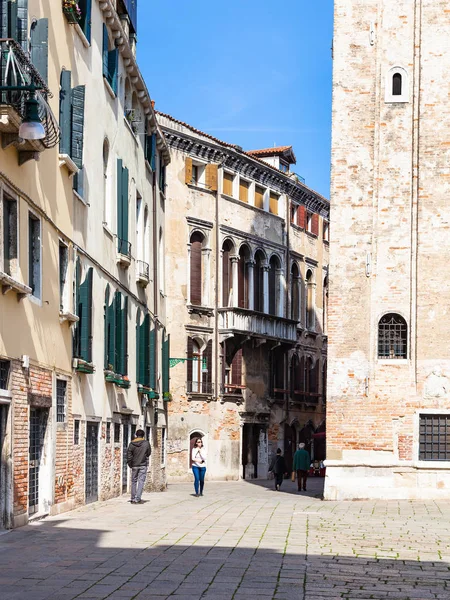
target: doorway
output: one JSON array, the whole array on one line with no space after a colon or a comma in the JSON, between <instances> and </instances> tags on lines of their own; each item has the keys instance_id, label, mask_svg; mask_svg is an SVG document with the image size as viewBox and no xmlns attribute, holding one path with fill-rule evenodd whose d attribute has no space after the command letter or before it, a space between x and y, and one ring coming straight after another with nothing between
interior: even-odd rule
<instances>
[{"instance_id":1,"label":"doorway","mask_svg":"<svg viewBox=\"0 0 450 600\"><path fill-rule=\"evenodd\" d=\"M0 529L6 528L8 525L8 519L7 508L8 504L7 497L7 490L8 470L7 459L5 455L5 447L6 429L8 417L9 407L7 404L0 404Z\"/></svg>"},{"instance_id":2,"label":"doorway","mask_svg":"<svg viewBox=\"0 0 450 600\"><path fill-rule=\"evenodd\" d=\"M264 457L259 457L260 443L261 439L266 439L265 435L261 436L261 432L265 433L265 426L260 424L248 423L244 423L243 428L242 451L242 468L243 466L242 477L245 479L254 479L258 478L258 471L259 459ZM267 447L265 447L265 454L267 454ZM259 475L264 477L264 472Z\"/></svg>"},{"instance_id":3,"label":"doorway","mask_svg":"<svg viewBox=\"0 0 450 600\"><path fill-rule=\"evenodd\" d=\"M40 481L40 472L42 461L49 411L50 410L42 408L30 408L29 454L29 512L30 516L37 513L39 509L40 493L39 495Z\"/></svg>"},{"instance_id":4,"label":"doorway","mask_svg":"<svg viewBox=\"0 0 450 600\"><path fill-rule=\"evenodd\" d=\"M122 426L123 428L123 436L122 443L123 441L122 450L122 492L126 494L128 487L128 475L127 454L129 442L129 424L124 422Z\"/></svg>"},{"instance_id":5,"label":"doorway","mask_svg":"<svg viewBox=\"0 0 450 600\"><path fill-rule=\"evenodd\" d=\"M98 500L98 435L99 427L98 423L88 422L86 430L86 450L85 487L86 503L94 502Z\"/></svg>"},{"instance_id":6,"label":"doorway","mask_svg":"<svg viewBox=\"0 0 450 600\"><path fill-rule=\"evenodd\" d=\"M285 423L284 428L284 456L287 469L289 473L292 470L293 456L297 447L297 430L294 424L291 426Z\"/></svg>"}]
</instances>

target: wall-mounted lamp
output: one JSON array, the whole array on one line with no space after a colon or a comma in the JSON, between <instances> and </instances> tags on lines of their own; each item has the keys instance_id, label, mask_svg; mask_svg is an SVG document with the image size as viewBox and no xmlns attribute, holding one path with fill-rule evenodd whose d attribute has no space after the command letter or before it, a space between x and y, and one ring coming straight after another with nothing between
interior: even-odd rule
<instances>
[{"instance_id":1,"label":"wall-mounted lamp","mask_svg":"<svg viewBox=\"0 0 450 600\"><path fill-rule=\"evenodd\" d=\"M45 138L46 133L39 116L39 104L36 98L35 92L31 90L29 97L25 102L25 116L19 130L19 137L26 140L37 140Z\"/></svg>"}]
</instances>

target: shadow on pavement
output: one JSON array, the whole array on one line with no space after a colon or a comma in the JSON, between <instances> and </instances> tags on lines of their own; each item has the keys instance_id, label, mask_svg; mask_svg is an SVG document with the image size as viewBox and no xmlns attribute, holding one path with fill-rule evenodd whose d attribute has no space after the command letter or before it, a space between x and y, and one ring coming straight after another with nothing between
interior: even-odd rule
<instances>
[{"instance_id":1,"label":"shadow on pavement","mask_svg":"<svg viewBox=\"0 0 450 600\"><path fill-rule=\"evenodd\" d=\"M310 477L307 481L307 491L298 492L297 487L297 482L292 482L290 478L284 479L279 492L275 492L275 482L273 479L263 480L253 479L255 480L246 480L245 483L264 488L275 493L284 494L292 494L301 497L306 497L319 499L323 499L324 484L325 478L321 477Z\"/></svg>"}]
</instances>

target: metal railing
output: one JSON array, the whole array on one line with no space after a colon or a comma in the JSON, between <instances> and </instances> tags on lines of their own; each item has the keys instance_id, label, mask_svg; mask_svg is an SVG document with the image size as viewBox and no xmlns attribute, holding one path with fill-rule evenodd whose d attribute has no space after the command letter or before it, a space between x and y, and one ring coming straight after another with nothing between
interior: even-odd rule
<instances>
[{"instance_id":1,"label":"metal railing","mask_svg":"<svg viewBox=\"0 0 450 600\"><path fill-rule=\"evenodd\" d=\"M137 274L139 278L144 278L148 280L149 278L149 264L143 261L139 260L136 261Z\"/></svg>"},{"instance_id":2,"label":"metal railing","mask_svg":"<svg viewBox=\"0 0 450 600\"><path fill-rule=\"evenodd\" d=\"M120 239L122 238L117 238L118 244L118 253L129 258L131 257L131 243L126 240Z\"/></svg>"},{"instance_id":3,"label":"metal railing","mask_svg":"<svg viewBox=\"0 0 450 600\"><path fill-rule=\"evenodd\" d=\"M224 383L220 385L220 394L225 395L242 396L243 392L246 388L246 386L233 384Z\"/></svg>"},{"instance_id":4,"label":"metal railing","mask_svg":"<svg viewBox=\"0 0 450 600\"><path fill-rule=\"evenodd\" d=\"M45 148L52 148L59 142L60 134L59 125L47 102L52 95L47 85L19 43L10 38L0 38L0 87L7 88L0 91L0 114L5 114L5 107L13 107L21 120L25 117L25 103L29 96L29 90L16 89L22 87L31 87L36 88L36 98L38 102L39 116L46 133L45 137L40 141Z\"/></svg>"},{"instance_id":5,"label":"metal railing","mask_svg":"<svg viewBox=\"0 0 450 600\"><path fill-rule=\"evenodd\" d=\"M187 381L186 385L187 393L212 394L214 389L214 386L212 382L188 381Z\"/></svg>"}]
</instances>

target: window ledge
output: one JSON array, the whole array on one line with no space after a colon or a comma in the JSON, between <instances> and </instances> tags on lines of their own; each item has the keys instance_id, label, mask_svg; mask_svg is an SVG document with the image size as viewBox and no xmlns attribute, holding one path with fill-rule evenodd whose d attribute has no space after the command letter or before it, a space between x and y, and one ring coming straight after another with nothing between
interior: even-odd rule
<instances>
[{"instance_id":1,"label":"window ledge","mask_svg":"<svg viewBox=\"0 0 450 600\"><path fill-rule=\"evenodd\" d=\"M86 37L84 33L79 24L76 24L74 28L78 35L82 43L85 48L89 48L91 44L90 43L89 41Z\"/></svg>"},{"instance_id":2,"label":"window ledge","mask_svg":"<svg viewBox=\"0 0 450 600\"><path fill-rule=\"evenodd\" d=\"M148 159L146 157L145 162L146 169L150 172L149 173L153 174L153 172L154 172Z\"/></svg>"},{"instance_id":3,"label":"window ledge","mask_svg":"<svg viewBox=\"0 0 450 600\"><path fill-rule=\"evenodd\" d=\"M404 365L408 365L410 361L407 359L394 358L392 359L377 359L377 364L382 365L389 365L393 366Z\"/></svg>"},{"instance_id":4,"label":"window ledge","mask_svg":"<svg viewBox=\"0 0 450 600\"><path fill-rule=\"evenodd\" d=\"M197 305L194 305L188 304L187 307L189 313L192 314L196 314L209 316L213 316L214 314L214 308Z\"/></svg>"},{"instance_id":5,"label":"window ledge","mask_svg":"<svg viewBox=\"0 0 450 600\"><path fill-rule=\"evenodd\" d=\"M82 373L91 374L95 372L95 366L90 362L88 362L80 358L74 358L73 361L73 366L74 370L80 373Z\"/></svg>"},{"instance_id":6,"label":"window ledge","mask_svg":"<svg viewBox=\"0 0 450 600\"><path fill-rule=\"evenodd\" d=\"M291 222L290 224L292 228L296 231L303 232L305 232L305 229L297 224Z\"/></svg>"},{"instance_id":7,"label":"window ledge","mask_svg":"<svg viewBox=\"0 0 450 600\"><path fill-rule=\"evenodd\" d=\"M110 95L112 99L116 99L116 94L107 80L105 76L103 76L104 83L109 95Z\"/></svg>"},{"instance_id":8,"label":"window ledge","mask_svg":"<svg viewBox=\"0 0 450 600\"><path fill-rule=\"evenodd\" d=\"M16 292L19 300L21 300L27 296L30 296L32 293L32 289L28 286L18 281L9 275L5 273L0 271L0 282L2 286L2 294L5 295L12 290Z\"/></svg>"},{"instance_id":9,"label":"window ledge","mask_svg":"<svg viewBox=\"0 0 450 600\"><path fill-rule=\"evenodd\" d=\"M192 190L204 192L215 195L216 193L217 192L206 187L201 186L196 184L191 183L187 183L189 184L186 184L188 188L192 189Z\"/></svg>"},{"instance_id":10,"label":"window ledge","mask_svg":"<svg viewBox=\"0 0 450 600\"><path fill-rule=\"evenodd\" d=\"M304 332L305 337L311 337L315 339L316 337L317 339L318 334L316 331L308 329L307 328Z\"/></svg>"},{"instance_id":11,"label":"window ledge","mask_svg":"<svg viewBox=\"0 0 450 600\"><path fill-rule=\"evenodd\" d=\"M132 135L137 146L139 142L137 138L138 134L134 131L130 123L126 117L124 115L124 119L125 125L129 131Z\"/></svg>"},{"instance_id":12,"label":"window ledge","mask_svg":"<svg viewBox=\"0 0 450 600\"><path fill-rule=\"evenodd\" d=\"M315 234L305 229L305 232L307 236L313 239L318 239L318 234Z\"/></svg>"},{"instance_id":13,"label":"window ledge","mask_svg":"<svg viewBox=\"0 0 450 600\"><path fill-rule=\"evenodd\" d=\"M10 404L12 399L12 392L8 390L2 389L0 389L0 404Z\"/></svg>"},{"instance_id":14,"label":"window ledge","mask_svg":"<svg viewBox=\"0 0 450 600\"><path fill-rule=\"evenodd\" d=\"M211 402L214 398L212 394L196 392L194 393L188 393L187 396L188 400L193 401L197 400L202 401L206 401Z\"/></svg>"},{"instance_id":15,"label":"window ledge","mask_svg":"<svg viewBox=\"0 0 450 600\"><path fill-rule=\"evenodd\" d=\"M114 234L108 226L109 225L105 222L103 222L103 229L106 234L112 239L114 238Z\"/></svg>"},{"instance_id":16,"label":"window ledge","mask_svg":"<svg viewBox=\"0 0 450 600\"><path fill-rule=\"evenodd\" d=\"M89 207L90 205L79 193L74 190L73 189L73 194L84 206Z\"/></svg>"},{"instance_id":17,"label":"window ledge","mask_svg":"<svg viewBox=\"0 0 450 600\"><path fill-rule=\"evenodd\" d=\"M116 260L117 264L121 265L122 267L127 268L130 266L131 262L131 258L129 255L125 255L118 252Z\"/></svg>"},{"instance_id":18,"label":"window ledge","mask_svg":"<svg viewBox=\"0 0 450 600\"><path fill-rule=\"evenodd\" d=\"M58 155L59 159L59 165L60 167L64 166L68 169L70 177L72 178L77 172L78 174L79 169L72 159L69 155L64 153Z\"/></svg>"},{"instance_id":19,"label":"window ledge","mask_svg":"<svg viewBox=\"0 0 450 600\"><path fill-rule=\"evenodd\" d=\"M74 324L78 322L79 321L79 317L73 313L69 311L61 311L60 309L59 315L60 319L60 323L66 322L66 321L70 323L70 324Z\"/></svg>"}]
</instances>

